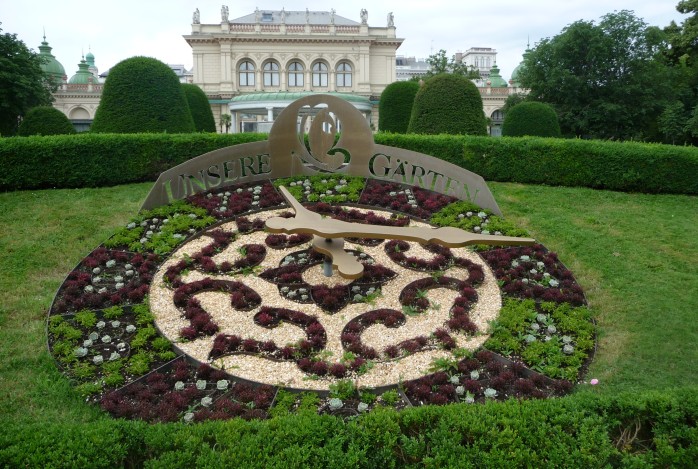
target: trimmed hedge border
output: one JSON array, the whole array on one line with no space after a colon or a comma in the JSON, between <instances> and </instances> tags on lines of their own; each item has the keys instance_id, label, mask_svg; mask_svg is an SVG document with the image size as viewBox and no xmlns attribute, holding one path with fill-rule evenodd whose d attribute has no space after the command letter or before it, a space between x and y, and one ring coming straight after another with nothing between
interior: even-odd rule
<instances>
[{"instance_id":1,"label":"trimmed hedge border","mask_svg":"<svg viewBox=\"0 0 698 469\"><path fill-rule=\"evenodd\" d=\"M430 154L472 171L491 181L586 187L630 192L698 194L698 148L630 142L612 142L529 137L501 138L441 135L435 136L388 134L375 135L376 143ZM18 137L0 139L0 191L51 188L99 187L143 181L154 181L161 172L193 157L227 146L267 139L267 134L83 134L74 136Z\"/></svg>"},{"instance_id":2,"label":"trimmed hedge border","mask_svg":"<svg viewBox=\"0 0 698 469\"><path fill-rule=\"evenodd\" d=\"M467 136L462 137L445 135L434 136L378 134L375 139L377 143L411 150L433 155L481 175L487 181L513 182L559 186L586 187L628 192L698 194L698 148L631 142L610 142L594 140L564 139L532 137L504 137L500 138Z\"/></svg>"},{"instance_id":3,"label":"trimmed hedge border","mask_svg":"<svg viewBox=\"0 0 698 469\"><path fill-rule=\"evenodd\" d=\"M146 181L155 181L162 172L194 157L223 147L267 139L267 134L212 134L202 133L180 134L81 134L74 136L0 138L0 190L13 190L55 188L99 187Z\"/></svg>"},{"instance_id":4,"label":"trimmed hedge border","mask_svg":"<svg viewBox=\"0 0 698 469\"><path fill-rule=\"evenodd\" d=\"M391 409L379 410L347 422L336 417L304 411L264 421L236 420L195 424L166 424L150 425L142 422L105 419L87 423L18 424L9 422L0 426L0 467L143 467L247 467L619 467L694 467L698 460L698 387L676 390L627 393L609 397L587 392L565 398L544 400L495 402L479 406L462 404L413 408L397 412Z\"/></svg>"}]
</instances>

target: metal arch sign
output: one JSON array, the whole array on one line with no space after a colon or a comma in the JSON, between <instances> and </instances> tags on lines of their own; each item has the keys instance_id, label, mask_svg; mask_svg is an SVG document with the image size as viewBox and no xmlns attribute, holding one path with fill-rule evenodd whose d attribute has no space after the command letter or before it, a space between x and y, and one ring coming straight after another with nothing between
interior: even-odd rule
<instances>
[{"instance_id":1,"label":"metal arch sign","mask_svg":"<svg viewBox=\"0 0 698 469\"><path fill-rule=\"evenodd\" d=\"M237 145L213 151L196 157L162 173L149 193L141 209L151 209L200 192L241 183L303 175L314 175L324 173L338 173L412 185L469 201L500 216L501 212L482 176L432 156L399 148L375 144L371 130L364 116L350 103L335 96L319 94L298 99L283 110L273 124L268 140ZM311 126L308 135L309 148L305 146L304 131L309 121ZM335 143L337 133L341 135Z\"/></svg>"}]
</instances>

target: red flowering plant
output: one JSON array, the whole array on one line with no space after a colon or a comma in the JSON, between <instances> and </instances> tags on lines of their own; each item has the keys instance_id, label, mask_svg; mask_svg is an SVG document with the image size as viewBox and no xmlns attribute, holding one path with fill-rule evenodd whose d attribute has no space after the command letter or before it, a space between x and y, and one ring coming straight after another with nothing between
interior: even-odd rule
<instances>
[{"instance_id":1,"label":"red flowering plant","mask_svg":"<svg viewBox=\"0 0 698 469\"><path fill-rule=\"evenodd\" d=\"M121 251L114 251L100 247L83 260L77 268L70 273L58 292L51 309L51 314L62 314L87 308L96 309L119 305L140 303L148 292L153 275L161 260L160 256L153 254L144 255Z\"/></svg>"},{"instance_id":2,"label":"red flowering plant","mask_svg":"<svg viewBox=\"0 0 698 469\"><path fill-rule=\"evenodd\" d=\"M262 183L251 183L204 192L198 193L188 197L188 201L195 206L203 208L212 216L218 219L227 219L248 212L278 206L283 203L283 199L269 181Z\"/></svg>"},{"instance_id":3,"label":"red flowering plant","mask_svg":"<svg viewBox=\"0 0 698 469\"><path fill-rule=\"evenodd\" d=\"M383 181L369 180L359 200L359 204L383 207L391 210L398 211L426 220L440 209L457 200L455 198L416 187L412 187Z\"/></svg>"},{"instance_id":4,"label":"red flowering plant","mask_svg":"<svg viewBox=\"0 0 698 469\"><path fill-rule=\"evenodd\" d=\"M515 247L488 251L481 254L492 268L496 277L502 284L502 290L506 295L519 298L531 298L539 301L566 302L577 306L587 304L583 292L571 273L559 260L556 253L548 251L544 246L538 244L530 247Z\"/></svg>"}]
</instances>

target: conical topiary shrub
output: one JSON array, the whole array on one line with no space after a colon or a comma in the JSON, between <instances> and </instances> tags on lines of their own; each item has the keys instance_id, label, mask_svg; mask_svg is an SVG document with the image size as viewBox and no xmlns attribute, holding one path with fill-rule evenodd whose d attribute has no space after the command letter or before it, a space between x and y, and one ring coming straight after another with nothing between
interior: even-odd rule
<instances>
[{"instance_id":1,"label":"conical topiary shrub","mask_svg":"<svg viewBox=\"0 0 698 469\"><path fill-rule=\"evenodd\" d=\"M441 74L428 79L420 89L415 97L408 132L424 134L454 134L487 135L486 122L483 110L482 99L476 85L463 76L450 74Z\"/></svg>"},{"instance_id":2,"label":"conical topiary shrub","mask_svg":"<svg viewBox=\"0 0 698 469\"><path fill-rule=\"evenodd\" d=\"M195 131L194 123L182 87L177 77L170 67L156 59L145 57L132 57L117 64L110 71L104 86L100 104L90 131L104 133L111 132L115 133L162 132L179 133Z\"/></svg>"},{"instance_id":3,"label":"conical topiary shrub","mask_svg":"<svg viewBox=\"0 0 698 469\"><path fill-rule=\"evenodd\" d=\"M532 101L526 101L515 105L506 113L502 127L502 136L522 136L561 137L561 132L556 112L552 107L544 103Z\"/></svg>"},{"instance_id":4,"label":"conical topiary shrub","mask_svg":"<svg viewBox=\"0 0 698 469\"><path fill-rule=\"evenodd\" d=\"M216 130L214 117L208 99L203 91L199 86L192 84L182 84L190 111L194 122L196 132L215 132Z\"/></svg>"},{"instance_id":5,"label":"conical topiary shrub","mask_svg":"<svg viewBox=\"0 0 698 469\"><path fill-rule=\"evenodd\" d=\"M50 106L38 106L29 110L19 126L17 134L20 136L74 134L76 133L75 129L65 114L59 110Z\"/></svg>"},{"instance_id":6,"label":"conical topiary shrub","mask_svg":"<svg viewBox=\"0 0 698 469\"><path fill-rule=\"evenodd\" d=\"M382 131L398 133L406 133L408 128L415 96L419 89L419 83L412 81L399 81L389 84L382 93L380 98L379 109L379 130Z\"/></svg>"}]
</instances>

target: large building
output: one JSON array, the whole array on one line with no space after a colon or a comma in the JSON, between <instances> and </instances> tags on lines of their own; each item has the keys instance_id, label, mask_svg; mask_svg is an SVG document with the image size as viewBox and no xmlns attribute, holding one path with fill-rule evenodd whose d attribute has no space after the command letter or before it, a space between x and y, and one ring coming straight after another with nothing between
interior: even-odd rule
<instances>
[{"instance_id":1,"label":"large building","mask_svg":"<svg viewBox=\"0 0 698 469\"><path fill-rule=\"evenodd\" d=\"M203 23L198 9L194 12L190 33L183 36L192 49L193 69L189 71L182 65L169 65L182 81L200 86L209 99L218 128L223 130L221 115L231 115L230 132L268 131L279 112L294 100L312 93L333 93L347 100L363 113L373 129L377 131L379 98L386 86L395 81L422 77L430 70L426 61L395 55L404 40L397 37L393 14L389 13L379 26L370 26L366 9L361 10L357 21L337 15L335 11L312 11L258 10L230 20L228 7L224 5L219 12L207 12L216 17L215 22ZM56 80L58 87L53 105L67 115L79 131L89 128L99 104L104 80L108 73L98 74L94 55L90 52L81 60L74 75L69 80L63 67L51 53L51 48L44 38L40 50L46 61L44 67ZM496 64L496 49L476 47L455 55L457 59L477 68L483 78L475 81L483 100L483 111L491 122L490 133L499 136L503 115L501 110L508 95L525 92L513 75L509 84L502 78Z\"/></svg>"},{"instance_id":2,"label":"large building","mask_svg":"<svg viewBox=\"0 0 698 469\"><path fill-rule=\"evenodd\" d=\"M404 40L397 37L392 13L388 15L381 26L370 26L366 9L359 12L359 22L338 15L333 11L312 11L258 10L234 19L228 19L228 10L225 5L221 11L220 22L201 24L198 9L194 14L191 34L183 36L193 49L193 82L202 88L211 101L216 120L220 122L220 114L232 114L232 132L260 130L266 131L275 117L284 107L297 98L312 93L337 93L352 102L373 125L377 125L377 105L380 95L387 85L396 80L395 63L396 51Z\"/></svg>"}]
</instances>

